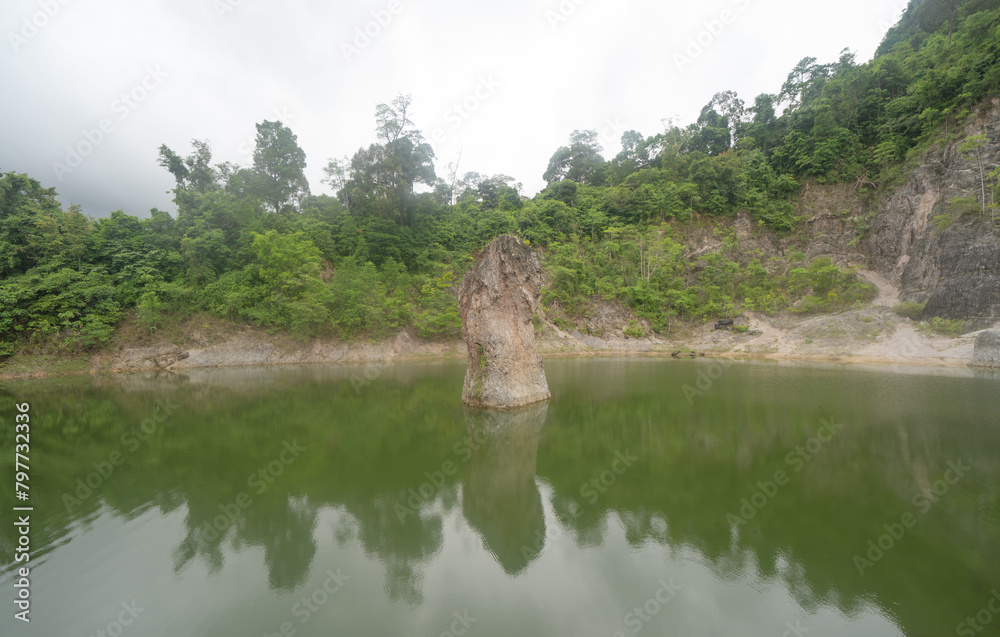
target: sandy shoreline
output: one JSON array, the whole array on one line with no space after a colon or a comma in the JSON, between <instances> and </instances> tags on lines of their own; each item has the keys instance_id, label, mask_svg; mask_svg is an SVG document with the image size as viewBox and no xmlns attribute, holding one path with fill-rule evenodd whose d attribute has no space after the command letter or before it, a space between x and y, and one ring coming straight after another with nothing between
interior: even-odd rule
<instances>
[{"instance_id":1,"label":"sandy shoreline","mask_svg":"<svg viewBox=\"0 0 1000 637\"><path fill-rule=\"evenodd\" d=\"M982 369L970 367L971 353L968 357L884 355L869 355L845 353L805 353L754 351L714 351L688 347L675 349L673 343L633 341L628 346L616 348L610 343L603 349L551 349L552 343L541 343L540 354L543 359L598 358L657 358L687 360L702 360L723 359L737 361L771 361L789 363L818 363L867 366L969 369ZM142 359L148 364L92 364L88 368L71 371L40 370L0 374L0 381L44 379L49 377L132 373L158 371L179 373L190 370L233 369L253 367L334 366L348 367L423 362L464 361L467 356L456 346L448 346L449 351L427 352L396 352L387 356L378 356L376 351L369 351L368 355L346 356L339 360L304 360L299 357L281 357L285 360L271 361L250 359L219 361L215 364L157 365L150 358ZM375 345L370 348L376 350L379 346Z\"/></svg>"},{"instance_id":2,"label":"sandy shoreline","mask_svg":"<svg viewBox=\"0 0 1000 637\"><path fill-rule=\"evenodd\" d=\"M676 358L686 359L696 358L742 360L766 360L796 362L810 362L885 365L898 365L936 367L969 367L970 360L961 358L915 358L879 356L784 354L776 353L714 352L696 352L698 356L693 357L686 353ZM640 351L628 350L610 351L569 353L554 352L541 354L542 359L579 358L603 357L612 358L644 357L657 358L675 358L671 351ZM453 356L447 359L459 359ZM426 359L409 359L413 360L428 360Z\"/></svg>"}]
</instances>

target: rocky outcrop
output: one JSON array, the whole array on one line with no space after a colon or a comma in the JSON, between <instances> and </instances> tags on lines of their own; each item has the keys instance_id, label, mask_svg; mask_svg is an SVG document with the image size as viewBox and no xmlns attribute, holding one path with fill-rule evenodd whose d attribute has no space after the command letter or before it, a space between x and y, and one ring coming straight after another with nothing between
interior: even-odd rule
<instances>
[{"instance_id":1,"label":"rocky outcrop","mask_svg":"<svg viewBox=\"0 0 1000 637\"><path fill-rule=\"evenodd\" d=\"M442 358L464 355L457 343L441 343L420 341L404 331L392 338L375 343L361 342L349 343L333 340L302 341L268 334L263 330L249 330L231 335L221 342L185 348L170 344L133 348L125 348L104 360L96 361L99 370L113 372L166 370L173 371L203 368L326 364L352 364Z\"/></svg>"},{"instance_id":2,"label":"rocky outcrop","mask_svg":"<svg viewBox=\"0 0 1000 637\"><path fill-rule=\"evenodd\" d=\"M1000 368L1000 330L995 329L991 330L984 330L977 336L974 348L973 359L970 365L976 367L983 367Z\"/></svg>"},{"instance_id":3,"label":"rocky outcrop","mask_svg":"<svg viewBox=\"0 0 1000 637\"><path fill-rule=\"evenodd\" d=\"M924 311L924 317L941 317L959 319L970 319L982 326L990 324L1000 315L1000 244L995 233L983 223L977 223L949 228L937 240L938 245L936 264L940 274L937 284L930 296Z\"/></svg>"},{"instance_id":4,"label":"rocky outcrop","mask_svg":"<svg viewBox=\"0 0 1000 637\"><path fill-rule=\"evenodd\" d=\"M886 200L871 223L871 230L865 240L870 266L900 287L902 300L927 302L923 316L974 320L988 325L1000 315L1000 231L993 224L990 215L982 212L982 185L978 160L959 153L958 147L968 136L985 134L988 140L982 150L983 169L987 172L1000 163L1000 101L996 100L982 110L955 141L930 150L908 180Z\"/></svg>"},{"instance_id":5,"label":"rocky outcrop","mask_svg":"<svg viewBox=\"0 0 1000 637\"><path fill-rule=\"evenodd\" d=\"M155 347L133 348L124 351L119 355L116 370L147 371L162 369L168 369L179 362L190 358L190 353L175 346L167 346L165 347Z\"/></svg>"},{"instance_id":6,"label":"rocky outcrop","mask_svg":"<svg viewBox=\"0 0 1000 637\"><path fill-rule=\"evenodd\" d=\"M809 258L826 256L841 266L865 261L856 239L858 220L865 218L865 204L857 192L859 184L816 184L808 181L803 187L796 203L795 215L805 220L799 231L809 238L805 246L796 246L796 236L781 238L782 250L799 249Z\"/></svg>"},{"instance_id":7,"label":"rocky outcrop","mask_svg":"<svg viewBox=\"0 0 1000 637\"><path fill-rule=\"evenodd\" d=\"M472 407L507 409L524 406L549 399L550 395L542 363L535 345L533 318L538 306L542 282L542 270L537 254L515 236L505 235L494 240L477 258L473 267L463 279L459 293L459 305L462 321L462 334L468 350L468 363L463 392L463 403Z\"/></svg>"}]
</instances>

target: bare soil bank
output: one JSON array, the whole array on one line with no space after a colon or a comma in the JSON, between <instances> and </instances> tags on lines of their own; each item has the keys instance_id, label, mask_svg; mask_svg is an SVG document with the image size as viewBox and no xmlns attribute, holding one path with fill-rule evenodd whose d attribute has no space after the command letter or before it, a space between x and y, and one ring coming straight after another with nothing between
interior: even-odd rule
<instances>
[{"instance_id":1,"label":"bare soil bank","mask_svg":"<svg viewBox=\"0 0 1000 637\"><path fill-rule=\"evenodd\" d=\"M537 343L542 357L647 355L658 356L696 352L712 357L727 357L947 366L967 366L971 360L977 331L954 339L920 331L913 322L895 314L879 300L868 307L836 314L808 317L786 316L777 318L754 315L736 322L736 330L716 330L713 324L683 328L672 334L648 338L628 337L622 329L610 329L601 337L563 331L546 321L538 330ZM56 364L49 359L18 358L0 369L1 379L30 378L69 373L133 372L255 366L356 364L467 358L464 342L427 342L404 332L380 342L344 342L331 339L302 340L250 327L222 330L216 326L211 334L196 328L159 343L155 338L138 344L123 338L106 352Z\"/></svg>"}]
</instances>

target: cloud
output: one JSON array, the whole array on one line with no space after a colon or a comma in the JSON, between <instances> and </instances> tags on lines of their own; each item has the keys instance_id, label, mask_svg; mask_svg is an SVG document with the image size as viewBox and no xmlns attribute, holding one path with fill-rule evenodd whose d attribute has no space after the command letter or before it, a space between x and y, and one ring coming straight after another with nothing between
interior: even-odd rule
<instances>
[{"instance_id":1,"label":"cloud","mask_svg":"<svg viewBox=\"0 0 1000 637\"><path fill-rule=\"evenodd\" d=\"M322 169L329 158L348 155L374 141L374 107L402 92L414 95L413 120L435 147L439 176L461 155L460 172L506 173L524 184L526 195L539 191L548 159L574 129L604 129L614 120L648 135L661 131L663 118L678 117L680 125L691 122L716 91L735 90L748 102L761 92L777 92L793 64L807 55L831 62L845 46L869 60L886 26L902 11L898 0L845 0L832 11L829 4L785 1L715 0L705 3L640 0L516 0L482 5L454 0L405 0L334 3L312 0L280 4L254 0L152 0L142 3L108 0L97 6L78 0L6 0L0 9L0 85L5 87L0 134L0 170L24 172L58 190L64 203L80 203L88 214L101 217L118 208L143 217L152 206L171 211L172 178L156 161L160 143L186 155L191 139L208 139L216 160L249 164L255 122L280 117L295 132L306 154L312 192L323 192ZM59 171L73 148L87 149L88 134L109 118L114 125L71 172ZM157 65L167 75L124 113L122 95L131 95ZM680 70L674 56L700 37L702 51ZM475 110L455 106L472 105L484 80L497 86L488 96L481 88ZM620 149L616 139L604 139L606 158ZM446 133L440 142L431 138L438 129Z\"/></svg>"}]
</instances>

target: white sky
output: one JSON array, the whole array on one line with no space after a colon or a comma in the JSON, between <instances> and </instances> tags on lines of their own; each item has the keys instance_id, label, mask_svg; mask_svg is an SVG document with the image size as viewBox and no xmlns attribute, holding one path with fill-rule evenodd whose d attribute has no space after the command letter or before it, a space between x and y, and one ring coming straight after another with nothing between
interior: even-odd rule
<instances>
[{"instance_id":1,"label":"white sky","mask_svg":"<svg viewBox=\"0 0 1000 637\"><path fill-rule=\"evenodd\" d=\"M545 185L541 177L553 152L577 129L601 130L606 159L618 153L620 132L634 128L647 136L661 131L663 118L688 125L717 91L734 90L749 104L758 93L777 93L791 68L806 55L829 63L848 47L860 62L870 59L885 33L906 8L903 0L842 0L836 3L783 0L710 0L703 2L628 0L512 0L489 3L470 0L373 0L349 4L303 0L281 3L262 0L2 0L0 18L0 172L21 171L58 190L63 204L78 203L93 217L118 209L144 217L152 206L171 211L172 177L157 164L157 149L163 142L182 155L190 153L190 139L209 140L216 160L250 164L256 122L280 119L293 130L308 159L307 175L314 195L331 191L319 181L328 158L349 155L374 141L374 107L401 92L413 94L413 121L435 148L437 174L444 178L462 150L459 172L506 173L523 184L522 194L533 195ZM674 56L686 53L692 37L708 45L681 66ZM86 152L76 167L68 145ZM374 35L365 46L357 31L366 29Z\"/></svg>"}]
</instances>

